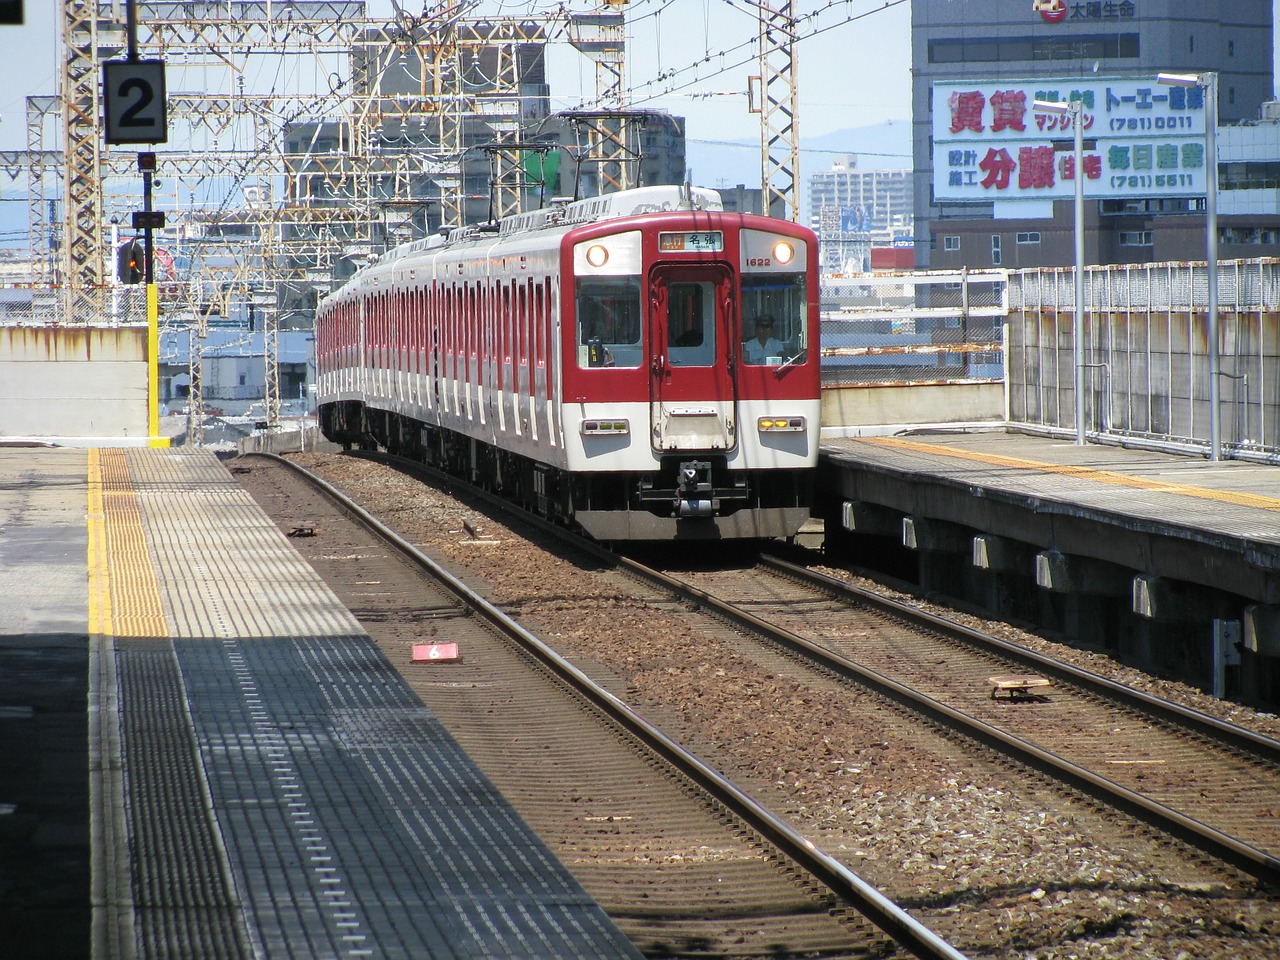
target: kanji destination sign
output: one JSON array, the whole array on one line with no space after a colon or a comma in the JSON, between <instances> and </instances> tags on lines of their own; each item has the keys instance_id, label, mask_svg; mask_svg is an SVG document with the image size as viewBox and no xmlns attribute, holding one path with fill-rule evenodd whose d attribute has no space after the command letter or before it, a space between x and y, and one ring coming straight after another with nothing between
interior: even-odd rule
<instances>
[{"instance_id":1,"label":"kanji destination sign","mask_svg":"<svg viewBox=\"0 0 1280 960\"><path fill-rule=\"evenodd\" d=\"M1075 196L1074 115L1037 111L1034 101L1081 102L1082 135L1089 144L1082 157L1085 196L1092 199L1202 196L1206 194L1205 116L1203 88L1161 86L1153 79L1074 78L1057 80L938 82L932 89L933 185L935 199L945 201L1042 200L1065 199Z\"/></svg>"}]
</instances>

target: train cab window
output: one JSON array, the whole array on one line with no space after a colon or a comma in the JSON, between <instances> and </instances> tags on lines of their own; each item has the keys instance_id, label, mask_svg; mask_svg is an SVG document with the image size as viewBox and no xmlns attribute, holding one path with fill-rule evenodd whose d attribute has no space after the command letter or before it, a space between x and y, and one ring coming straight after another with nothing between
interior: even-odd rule
<instances>
[{"instance_id":1,"label":"train cab window","mask_svg":"<svg viewBox=\"0 0 1280 960\"><path fill-rule=\"evenodd\" d=\"M709 366L715 363L715 285L710 282L672 282L667 287L667 345L668 361L675 366Z\"/></svg>"},{"instance_id":2,"label":"train cab window","mask_svg":"<svg viewBox=\"0 0 1280 960\"><path fill-rule=\"evenodd\" d=\"M640 281L635 277L613 277L605 279L578 280L576 301L578 362L581 367L639 367L643 361Z\"/></svg>"},{"instance_id":3,"label":"train cab window","mask_svg":"<svg viewBox=\"0 0 1280 960\"><path fill-rule=\"evenodd\" d=\"M743 363L774 365L803 361L806 356L807 343L805 274L770 274L742 276L741 329L740 337Z\"/></svg>"}]
</instances>

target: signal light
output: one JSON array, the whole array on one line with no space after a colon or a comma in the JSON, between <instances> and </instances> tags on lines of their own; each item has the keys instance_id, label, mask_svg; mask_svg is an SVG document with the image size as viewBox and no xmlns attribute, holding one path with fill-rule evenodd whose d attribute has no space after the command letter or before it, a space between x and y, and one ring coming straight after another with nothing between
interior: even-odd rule
<instances>
[{"instance_id":1,"label":"signal light","mask_svg":"<svg viewBox=\"0 0 1280 960\"><path fill-rule=\"evenodd\" d=\"M145 246L139 241L134 239L126 241L119 246L117 253L117 278L121 284L137 284L145 281Z\"/></svg>"}]
</instances>

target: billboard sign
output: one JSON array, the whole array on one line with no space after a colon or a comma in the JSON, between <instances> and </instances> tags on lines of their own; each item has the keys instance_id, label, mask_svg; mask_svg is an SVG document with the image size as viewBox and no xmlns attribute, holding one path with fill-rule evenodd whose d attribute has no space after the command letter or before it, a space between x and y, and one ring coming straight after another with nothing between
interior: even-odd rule
<instances>
[{"instance_id":1,"label":"billboard sign","mask_svg":"<svg viewBox=\"0 0 1280 960\"><path fill-rule=\"evenodd\" d=\"M1161 86L1153 79L1069 78L1014 81L937 82L932 89L933 183L935 199L942 201L987 201L1013 199L1066 199L1074 196L1075 169L1073 115L1035 110L1034 101L1080 101L1082 129L1087 148L1083 153L1084 193L1089 199L1203 196L1206 191L1205 116L1203 88Z\"/></svg>"}]
</instances>

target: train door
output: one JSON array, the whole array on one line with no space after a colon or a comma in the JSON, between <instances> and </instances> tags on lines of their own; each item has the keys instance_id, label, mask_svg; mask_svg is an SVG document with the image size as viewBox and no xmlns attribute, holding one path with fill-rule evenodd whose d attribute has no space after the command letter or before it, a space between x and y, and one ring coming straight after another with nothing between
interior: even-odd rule
<instances>
[{"instance_id":1,"label":"train door","mask_svg":"<svg viewBox=\"0 0 1280 960\"><path fill-rule=\"evenodd\" d=\"M727 268L710 265L667 265L656 266L650 274L649 339L651 346L650 379L650 427L653 446L658 451L729 450L736 444L736 389L734 368L729 361L735 352L731 274Z\"/></svg>"}]
</instances>

